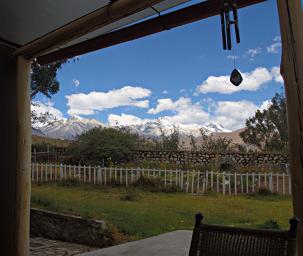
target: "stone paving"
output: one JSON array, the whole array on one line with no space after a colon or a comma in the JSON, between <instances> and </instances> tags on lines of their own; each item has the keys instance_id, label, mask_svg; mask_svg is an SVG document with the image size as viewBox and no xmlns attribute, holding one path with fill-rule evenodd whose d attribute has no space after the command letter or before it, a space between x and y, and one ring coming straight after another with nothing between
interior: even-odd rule
<instances>
[{"instance_id":1,"label":"stone paving","mask_svg":"<svg viewBox=\"0 0 303 256\"><path fill-rule=\"evenodd\" d=\"M106 248L84 253L78 256L188 256L191 240L192 235L192 231L182 230L167 233L141 240L130 242L119 245Z\"/></svg>"},{"instance_id":2,"label":"stone paving","mask_svg":"<svg viewBox=\"0 0 303 256\"><path fill-rule=\"evenodd\" d=\"M97 248L89 247L88 246L71 243L64 242L53 240L51 240L39 237L32 237L30 243L30 256L72 256L91 251L96 250L97 250Z\"/></svg>"}]
</instances>

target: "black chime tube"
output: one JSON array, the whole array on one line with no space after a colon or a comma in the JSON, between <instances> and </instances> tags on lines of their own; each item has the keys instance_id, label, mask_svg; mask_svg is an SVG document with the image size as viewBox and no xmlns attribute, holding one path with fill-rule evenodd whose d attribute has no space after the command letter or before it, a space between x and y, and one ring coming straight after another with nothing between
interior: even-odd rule
<instances>
[{"instance_id":1,"label":"black chime tube","mask_svg":"<svg viewBox=\"0 0 303 256\"><path fill-rule=\"evenodd\" d=\"M225 50L227 49L226 40L225 22L224 11L222 8L220 12L221 22L222 37L223 45L223 49Z\"/></svg>"},{"instance_id":2,"label":"black chime tube","mask_svg":"<svg viewBox=\"0 0 303 256\"><path fill-rule=\"evenodd\" d=\"M230 24L231 26L230 20L229 9L227 5L227 8L225 10L225 18L226 26L227 42L227 46L228 50L231 50L232 46L231 37L231 31Z\"/></svg>"},{"instance_id":3,"label":"black chime tube","mask_svg":"<svg viewBox=\"0 0 303 256\"><path fill-rule=\"evenodd\" d=\"M236 41L238 43L240 43L240 35L239 28L238 15L236 2L235 4L234 2L232 6L233 10L234 23L235 27Z\"/></svg>"}]
</instances>

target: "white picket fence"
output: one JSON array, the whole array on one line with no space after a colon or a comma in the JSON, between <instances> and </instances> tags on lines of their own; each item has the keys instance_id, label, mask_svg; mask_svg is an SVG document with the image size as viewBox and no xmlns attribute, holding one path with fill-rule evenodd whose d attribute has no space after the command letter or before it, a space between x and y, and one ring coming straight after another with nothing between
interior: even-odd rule
<instances>
[{"instance_id":1,"label":"white picket fence","mask_svg":"<svg viewBox=\"0 0 303 256\"><path fill-rule=\"evenodd\" d=\"M93 166L67 165L32 163L32 173L31 177L33 182L44 181L42 182L72 179L76 179L80 182L104 185L119 185L127 187L135 183L142 176L158 180L160 186L165 188L174 187L179 189L187 193L200 194L211 191L225 195L232 195L253 193L265 188L271 192L283 195L291 195L291 184L290 175L283 173L231 173L207 171L206 172L196 171L146 169L142 168L125 168L113 167L109 168L97 166Z\"/></svg>"}]
</instances>

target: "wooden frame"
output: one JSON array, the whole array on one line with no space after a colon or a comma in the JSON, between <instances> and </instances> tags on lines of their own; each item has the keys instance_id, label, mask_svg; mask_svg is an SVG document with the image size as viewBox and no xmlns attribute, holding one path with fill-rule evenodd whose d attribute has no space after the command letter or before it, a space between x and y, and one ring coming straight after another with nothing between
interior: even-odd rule
<instances>
[{"instance_id":1,"label":"wooden frame","mask_svg":"<svg viewBox=\"0 0 303 256\"><path fill-rule=\"evenodd\" d=\"M30 63L29 59L36 57L52 49L57 46L71 41L89 32L97 29L105 25L144 9L153 4L161 1L159 0L120 0L112 3L110 7L99 10L75 21L53 32L22 47L14 52L14 56L17 56L17 91L16 97L17 115L16 119L17 125L17 158L16 173L9 176L16 175L16 196L14 209L10 209L15 213L16 227L14 234L16 253L13 255L28 255L28 235L30 176L30 154L30 124L28 88L29 85ZM293 196L294 213L302 221L299 225L298 234L298 256L303 256L303 140L303 44L303 18L301 0L277 0L280 22L283 49L281 70L285 83L287 102L290 149ZM161 22L167 18L158 18L154 28L150 28L149 32L145 34L133 35L135 39L149 34L158 32L169 28L162 25L162 30L160 27ZM197 20L197 18L180 22L176 16L174 21L170 24L172 27L182 25ZM238 0L238 2L249 2L253 4L261 1L255 0ZM10 80L14 80L14 75L12 71L11 73L6 75ZM218 3L222 0L209 0L208 3ZM74 51L72 55L78 55ZM6 245L7 249L11 245ZM14 121L10 121L10 126L13 122ZM120 39L122 43L125 40ZM51 57L48 61L52 61Z\"/></svg>"},{"instance_id":2,"label":"wooden frame","mask_svg":"<svg viewBox=\"0 0 303 256\"><path fill-rule=\"evenodd\" d=\"M109 24L138 12L147 8L164 0L119 0L112 3L80 18L38 39L37 39L18 49L14 53L16 56L21 55L29 59L33 58L40 55L44 52L54 49L56 47L80 37L88 33L96 30Z\"/></svg>"},{"instance_id":3,"label":"wooden frame","mask_svg":"<svg viewBox=\"0 0 303 256\"><path fill-rule=\"evenodd\" d=\"M74 45L44 55L37 58L38 62L42 64L45 64L69 58L111 46L136 39L149 35L167 30L217 15L220 13L220 8L222 4L222 0L210 0L203 2L154 18L114 31ZM237 3L238 8L241 8L266 1L267 0L238 0Z\"/></svg>"},{"instance_id":4,"label":"wooden frame","mask_svg":"<svg viewBox=\"0 0 303 256\"><path fill-rule=\"evenodd\" d=\"M282 54L281 71L285 84L288 120L289 141L290 155L290 168L292 179L292 183L293 205L294 213L301 221L298 230L298 256L303 256L303 17L301 1L299 0L277 0L277 4L279 13L280 26L282 43Z\"/></svg>"}]
</instances>

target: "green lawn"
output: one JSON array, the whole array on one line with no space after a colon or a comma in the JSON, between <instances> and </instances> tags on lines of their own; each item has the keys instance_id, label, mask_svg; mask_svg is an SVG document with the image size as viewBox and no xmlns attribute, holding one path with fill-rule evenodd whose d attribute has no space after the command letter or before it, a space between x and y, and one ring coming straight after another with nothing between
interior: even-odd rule
<instances>
[{"instance_id":1,"label":"green lawn","mask_svg":"<svg viewBox=\"0 0 303 256\"><path fill-rule=\"evenodd\" d=\"M194 214L201 211L205 216L205 222L235 226L256 227L270 219L275 219L282 228L288 228L288 220L292 215L292 207L290 197L274 196L219 196L215 195L201 196L196 196L180 193L170 193L148 192L137 189L109 188L103 188L92 185L70 186L61 186L54 184L33 185L32 190L32 207L42 208L67 213L77 214L87 218L103 219L115 225L119 230L135 239L143 238L178 229L192 229L194 222Z\"/></svg>"}]
</instances>

